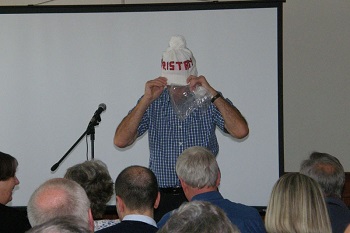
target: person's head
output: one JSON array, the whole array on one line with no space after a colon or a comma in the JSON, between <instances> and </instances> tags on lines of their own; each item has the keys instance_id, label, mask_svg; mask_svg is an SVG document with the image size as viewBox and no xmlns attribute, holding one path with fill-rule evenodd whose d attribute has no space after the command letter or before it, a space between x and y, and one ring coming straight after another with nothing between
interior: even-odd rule
<instances>
[{"instance_id":1,"label":"person's head","mask_svg":"<svg viewBox=\"0 0 350 233\"><path fill-rule=\"evenodd\" d=\"M300 169L300 173L304 174L311 177L319 183L323 191L325 196L334 196L340 198L344 187L345 181L345 174L343 166L337 158L327 153L312 152L308 159L304 160L301 164Z\"/></svg>"},{"instance_id":2,"label":"person's head","mask_svg":"<svg viewBox=\"0 0 350 233\"><path fill-rule=\"evenodd\" d=\"M4 205L5 205L12 200L12 193L15 186L19 184L19 181L16 176L16 172L18 164L17 159L8 154L1 152L0 153L0 203Z\"/></svg>"},{"instance_id":3,"label":"person's head","mask_svg":"<svg viewBox=\"0 0 350 233\"><path fill-rule=\"evenodd\" d=\"M308 176L298 173L288 173L280 177L280 178L275 184L272 190L265 217L265 224L267 232L273 233L277 232L294 233L321 232L324 233L331 232L331 226L325 202L322 191L318 183Z\"/></svg>"},{"instance_id":4,"label":"person's head","mask_svg":"<svg viewBox=\"0 0 350 233\"><path fill-rule=\"evenodd\" d=\"M236 226L230 221L223 210L216 206L208 202L202 201L192 201L183 203L178 209L173 212L171 216L165 224L161 229L159 229L158 233L180 233L184 232L199 233L209 233L213 232L222 233L238 233L240 232Z\"/></svg>"},{"instance_id":5,"label":"person's head","mask_svg":"<svg viewBox=\"0 0 350 233\"><path fill-rule=\"evenodd\" d=\"M345 230L344 233L350 233L350 223Z\"/></svg>"},{"instance_id":6,"label":"person's head","mask_svg":"<svg viewBox=\"0 0 350 233\"><path fill-rule=\"evenodd\" d=\"M80 233L89 233L93 232L89 229L88 223L87 225L84 221L80 221L80 219L74 216L65 216L53 219L52 219L44 223L35 226L26 232L27 233Z\"/></svg>"},{"instance_id":7,"label":"person's head","mask_svg":"<svg viewBox=\"0 0 350 233\"><path fill-rule=\"evenodd\" d=\"M84 189L76 182L65 178L53 178L45 182L36 189L31 196L27 206L28 219L33 227L52 219L64 216L74 216L89 224L91 230L94 230L94 225L90 207L90 202Z\"/></svg>"},{"instance_id":8,"label":"person's head","mask_svg":"<svg viewBox=\"0 0 350 233\"><path fill-rule=\"evenodd\" d=\"M141 166L134 165L126 168L120 173L116 179L115 184L115 190L117 205L117 209L118 215L121 219L127 214L137 214L152 215L149 217L153 217L153 210L158 207L160 195L158 191L158 187L157 180L153 172L149 169L145 167Z\"/></svg>"},{"instance_id":9,"label":"person's head","mask_svg":"<svg viewBox=\"0 0 350 233\"><path fill-rule=\"evenodd\" d=\"M197 190L206 189L217 189L220 181L220 172L218 164L214 155L207 149L203 147L198 146L194 146L184 150L182 154L178 158L176 164L176 172L180 180L185 193L187 198L190 200L192 197L188 196L186 187L190 187Z\"/></svg>"},{"instance_id":10,"label":"person's head","mask_svg":"<svg viewBox=\"0 0 350 233\"><path fill-rule=\"evenodd\" d=\"M106 207L107 202L110 200L114 192L113 187L113 181L110 175L106 164L99 160L90 160L73 166L67 169L66 173L64 177L65 178L73 180L80 184L85 190L89 199L91 203L91 208L94 219L98 219L103 217Z\"/></svg>"}]
</instances>

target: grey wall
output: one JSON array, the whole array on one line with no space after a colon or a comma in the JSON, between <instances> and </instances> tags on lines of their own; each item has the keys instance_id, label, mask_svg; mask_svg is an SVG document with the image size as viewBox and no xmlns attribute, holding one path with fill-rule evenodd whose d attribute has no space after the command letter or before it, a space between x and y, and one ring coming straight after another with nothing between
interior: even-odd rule
<instances>
[{"instance_id":1,"label":"grey wall","mask_svg":"<svg viewBox=\"0 0 350 233\"><path fill-rule=\"evenodd\" d=\"M329 153L339 158L348 173L350 170L350 145L349 141L350 125L350 104L349 100L350 82L350 1L346 0L287 0L284 6L284 84L284 119L285 159L285 171L297 171L301 161L307 157L309 153L315 150Z\"/></svg>"}]
</instances>

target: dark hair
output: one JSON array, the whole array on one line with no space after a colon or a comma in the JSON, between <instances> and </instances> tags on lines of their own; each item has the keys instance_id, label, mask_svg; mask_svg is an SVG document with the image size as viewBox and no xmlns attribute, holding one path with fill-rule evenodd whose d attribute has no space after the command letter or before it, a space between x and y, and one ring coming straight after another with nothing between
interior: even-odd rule
<instances>
[{"instance_id":1,"label":"dark hair","mask_svg":"<svg viewBox=\"0 0 350 233\"><path fill-rule=\"evenodd\" d=\"M0 153L0 181L5 181L12 177L16 176L15 175L18 164L18 161L12 156L8 154L1 152Z\"/></svg>"},{"instance_id":2,"label":"dark hair","mask_svg":"<svg viewBox=\"0 0 350 233\"><path fill-rule=\"evenodd\" d=\"M145 167L135 165L125 168L118 176L115 182L115 191L116 195L122 198L128 208L132 210L144 210L154 208L154 204L157 198L158 194L158 187L157 180L153 172L149 169Z\"/></svg>"}]
</instances>

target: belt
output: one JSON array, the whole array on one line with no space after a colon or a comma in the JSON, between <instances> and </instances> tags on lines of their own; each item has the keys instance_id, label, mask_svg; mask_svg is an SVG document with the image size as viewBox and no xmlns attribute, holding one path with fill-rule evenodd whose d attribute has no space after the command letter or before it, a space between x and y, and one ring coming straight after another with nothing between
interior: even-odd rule
<instances>
[{"instance_id":1,"label":"belt","mask_svg":"<svg viewBox=\"0 0 350 233\"><path fill-rule=\"evenodd\" d=\"M178 194L183 193L183 191L182 187L173 187L175 188L169 187L171 188L162 188L158 189L160 190L160 192L171 194Z\"/></svg>"}]
</instances>

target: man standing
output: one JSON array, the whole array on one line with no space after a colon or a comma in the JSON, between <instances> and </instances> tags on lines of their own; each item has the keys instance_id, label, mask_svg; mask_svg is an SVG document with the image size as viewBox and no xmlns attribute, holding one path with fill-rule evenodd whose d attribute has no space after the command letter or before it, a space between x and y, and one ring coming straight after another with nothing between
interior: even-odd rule
<instances>
[{"instance_id":1,"label":"man standing","mask_svg":"<svg viewBox=\"0 0 350 233\"><path fill-rule=\"evenodd\" d=\"M243 138L248 135L249 129L246 120L230 100L223 98L222 94L211 86L204 76L198 76L195 59L191 51L187 48L185 39L181 36L173 36L169 43L169 47L162 55L162 76L146 82L144 95L139 100L137 104L121 122L117 127L114 138L114 144L118 147L123 148L132 145L136 139L148 131L150 155L149 167L156 174L161 194L161 200L159 208L156 212L156 221L165 213L178 207L185 199L180 183L175 171L175 164L178 156L187 148L194 146L203 146L209 148L214 155L218 154L219 148L215 131L217 127L235 138ZM206 109L202 109L184 106L183 102L179 102L175 95L184 93L184 89L188 88L192 92L199 87L203 88L211 98ZM183 101L188 103L188 98ZM175 86L180 88L171 88Z\"/></svg>"}]
</instances>

